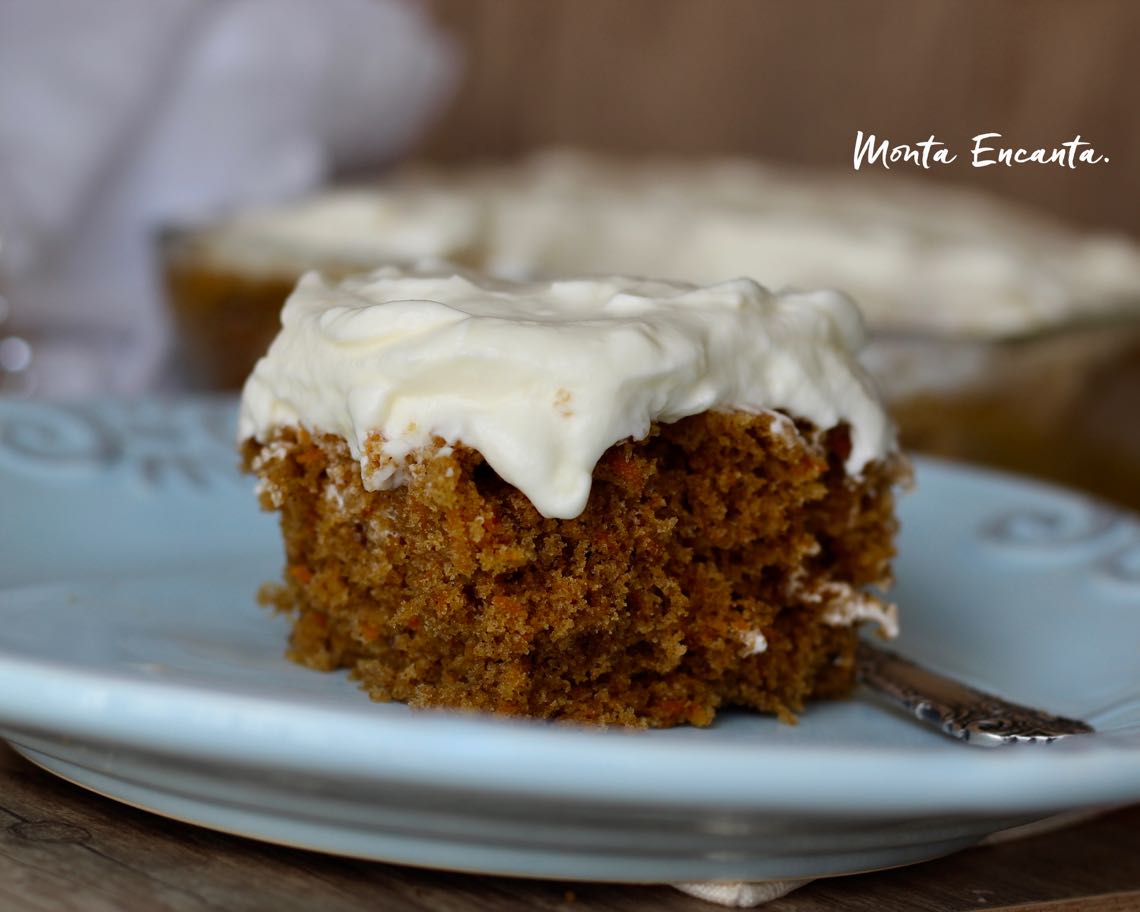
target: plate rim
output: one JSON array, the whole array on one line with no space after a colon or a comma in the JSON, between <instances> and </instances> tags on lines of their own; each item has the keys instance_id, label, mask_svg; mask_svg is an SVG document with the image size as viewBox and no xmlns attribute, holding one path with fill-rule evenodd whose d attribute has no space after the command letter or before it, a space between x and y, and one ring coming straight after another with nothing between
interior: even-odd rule
<instances>
[{"instance_id":1,"label":"plate rim","mask_svg":"<svg viewBox=\"0 0 1140 912\"><path fill-rule=\"evenodd\" d=\"M1140 738L1074 739L1049 745L1015 745L990 751L948 742L947 749L961 751L956 781L922 763L931 759L929 748L853 746L840 751L826 745L673 742L649 778L643 775L644 732L616 730L601 731L563 724L430 711L379 716L366 699L354 706L208 691L209 699L226 703L225 714L164 731L160 739L141 729L138 720L153 719L156 705L174 717L192 718L202 704L203 690L186 684L133 678L124 673L95 671L0 653L0 733L18 742L20 732L215 763L230 763L358 781L428 785L441 782L479 792L550 797L579 802L600 799L636 806L729 807L742 813L777 811L872 814L1040 810L1082 806L1140 798ZM483 745L494 727L511 734L495 750L465 755L460 777L452 760L455 741L470 733ZM347 733L351 750L326 757L320 770L312 768L314 745ZM908 776L883 789L883 763L909 763ZM755 775L765 759L781 766L781 778L768 780ZM12 696L32 680L36 705ZM610 741L610 757L597 757L592 750L602 738ZM266 756L267 721L273 722L274 752ZM88 715L92 694L97 694L103 715ZM503 763L509 759L514 772L504 789ZM717 763L717 777L705 776L710 763ZM647 752L658 762L662 752L655 745ZM728 801L724 795L731 784L739 786ZM794 759L793 775L788 776L788 759ZM605 765L617 761L619 775Z\"/></svg>"}]
</instances>

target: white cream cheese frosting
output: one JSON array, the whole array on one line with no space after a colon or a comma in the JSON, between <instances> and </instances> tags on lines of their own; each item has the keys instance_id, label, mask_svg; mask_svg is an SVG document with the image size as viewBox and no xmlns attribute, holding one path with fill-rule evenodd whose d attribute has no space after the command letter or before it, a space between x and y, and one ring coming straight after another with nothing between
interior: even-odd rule
<instances>
[{"instance_id":1,"label":"white cream cheese frosting","mask_svg":"<svg viewBox=\"0 0 1140 912\"><path fill-rule=\"evenodd\" d=\"M475 448L501 477L524 493L545 517L572 518L585 509L595 465L607 448L622 440L646 437L652 422L671 422L706 410L780 411L810 420L821 430L848 423L853 441L846 468L854 475L895 448L894 430L855 354L865 337L860 315L848 297L831 291L773 294L747 278L706 286L618 277L519 283L476 277L445 266L388 267L332 285L315 273L304 276L283 309L281 332L245 384L238 435L265 440L281 426L298 426L343 437L362 464L365 486L374 489L400 485L405 458L439 438ZM375 432L383 438L384 467L367 469L364 441Z\"/></svg>"},{"instance_id":2,"label":"white cream cheese frosting","mask_svg":"<svg viewBox=\"0 0 1140 912\"><path fill-rule=\"evenodd\" d=\"M871 621L877 624L883 638L892 639L898 637L899 629L897 605L886 602L870 593L854 589L844 582L825 582L808 591L801 590L801 596L808 601L825 606L821 619L831 626L852 626L864 621Z\"/></svg>"}]
</instances>

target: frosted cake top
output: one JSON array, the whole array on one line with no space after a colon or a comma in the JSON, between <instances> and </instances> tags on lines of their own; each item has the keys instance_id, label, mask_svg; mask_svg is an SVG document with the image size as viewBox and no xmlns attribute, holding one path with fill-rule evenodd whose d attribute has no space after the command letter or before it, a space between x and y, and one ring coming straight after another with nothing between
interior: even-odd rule
<instances>
[{"instance_id":1,"label":"frosted cake top","mask_svg":"<svg viewBox=\"0 0 1140 912\"><path fill-rule=\"evenodd\" d=\"M643 439L654 421L669 422L712 409L758 413L778 409L827 429L845 422L850 426L852 446L846 469L853 474L895 448L894 432L870 380L855 359L864 335L859 311L843 294L827 291L773 294L751 280L739 279L702 287L682 283L615 277L521 283L488 279L431 265L412 269L389 267L331 284L314 273L304 276L283 309L281 331L244 386L239 435L264 440L278 427L298 426L343 437L362 464L365 486L374 489L401 485L406 456L438 439L475 448L501 477L523 492L545 517L571 518L585 509L595 465L607 448L627 438ZM383 438L384 465L367 468L363 442L375 432Z\"/></svg>"}]
</instances>

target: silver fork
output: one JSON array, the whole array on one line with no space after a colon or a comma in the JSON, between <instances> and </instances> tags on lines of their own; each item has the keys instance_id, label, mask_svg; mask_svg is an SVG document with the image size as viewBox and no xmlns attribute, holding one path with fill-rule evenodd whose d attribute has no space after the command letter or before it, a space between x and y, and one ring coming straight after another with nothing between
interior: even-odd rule
<instances>
[{"instance_id":1,"label":"silver fork","mask_svg":"<svg viewBox=\"0 0 1140 912\"><path fill-rule=\"evenodd\" d=\"M929 670L888 650L860 641L857 654L857 678L863 685L949 736L977 746L994 747L1014 743L1048 743L1074 735L1093 733L1094 729L1085 722L1055 715L1008 701Z\"/></svg>"}]
</instances>

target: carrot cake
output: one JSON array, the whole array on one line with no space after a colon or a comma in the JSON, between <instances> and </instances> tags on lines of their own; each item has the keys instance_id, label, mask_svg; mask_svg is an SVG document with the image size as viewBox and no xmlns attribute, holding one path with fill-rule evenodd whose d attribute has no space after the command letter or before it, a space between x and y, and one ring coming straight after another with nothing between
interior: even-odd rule
<instances>
[{"instance_id":1,"label":"carrot cake","mask_svg":"<svg viewBox=\"0 0 1140 912\"><path fill-rule=\"evenodd\" d=\"M706 725L721 706L742 706L791 718L811 698L843 695L853 687L857 626L868 619L893 635L896 610L867 588L889 583L894 531L893 487L907 476L891 424L856 356L864 331L855 305L838 292L772 293L745 278L708 286L618 277L519 283L482 278L447 267L387 268L333 283L314 273L304 276L283 309L281 331L244 386L239 433L245 466L258 475L262 507L280 512L286 558L283 580L267 587L264 599L293 618L289 655L322 671L347 668L374 699L517 715L636 726Z\"/></svg>"}]
</instances>

